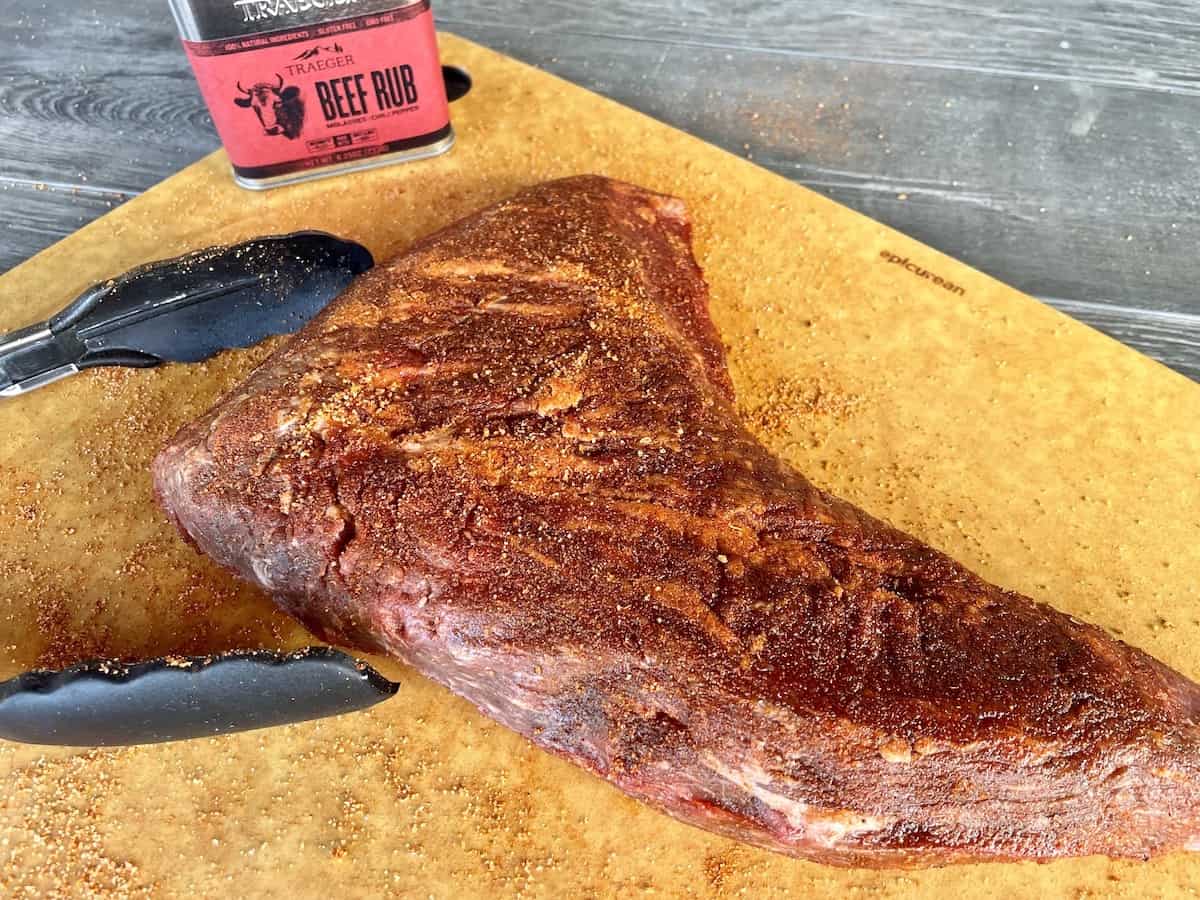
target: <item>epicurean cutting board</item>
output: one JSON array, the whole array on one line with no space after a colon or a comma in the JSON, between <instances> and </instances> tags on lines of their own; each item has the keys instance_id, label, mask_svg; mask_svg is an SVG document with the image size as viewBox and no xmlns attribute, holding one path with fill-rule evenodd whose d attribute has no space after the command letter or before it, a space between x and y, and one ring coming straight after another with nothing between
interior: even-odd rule
<instances>
[{"instance_id":1,"label":"epicurean cutting board","mask_svg":"<svg viewBox=\"0 0 1200 900\"><path fill-rule=\"evenodd\" d=\"M260 234L319 228L362 241L381 259L448 222L536 181L581 172L602 172L686 198L695 220L696 244L745 414L761 438L817 482L951 553L991 579L1098 623L1193 677L1200 676L1200 388L1163 367L949 258L759 168L597 96L457 38L445 36L443 58L473 74L475 89L454 107L459 145L445 157L257 195L235 188L220 153L202 161L0 278L0 332L45 317L87 285L143 262ZM1180 855L1145 864L1098 859L907 873L835 870L766 853L677 824L495 725L439 687L384 661L380 666L403 683L399 697L366 714L186 744L110 751L41 750L0 743L0 894L412 897L954 897L1194 896L1200 858ZM269 348L259 347L194 366L89 373L0 406L0 676L100 655L134 658L255 646L294 647L310 639L256 590L237 583L184 546L153 505L147 464L164 439L245 375Z\"/></svg>"}]
</instances>

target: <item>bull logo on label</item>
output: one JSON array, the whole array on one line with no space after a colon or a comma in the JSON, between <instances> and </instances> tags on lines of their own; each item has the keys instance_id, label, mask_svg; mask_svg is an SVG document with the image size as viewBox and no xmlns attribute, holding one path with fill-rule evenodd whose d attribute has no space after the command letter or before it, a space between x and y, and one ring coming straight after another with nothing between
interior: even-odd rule
<instances>
[{"instance_id":1,"label":"bull logo on label","mask_svg":"<svg viewBox=\"0 0 1200 900\"><path fill-rule=\"evenodd\" d=\"M303 126L305 110L299 86L284 86L283 76L276 74L277 83L257 82L248 89L243 87L240 81L236 85L242 96L233 99L237 106L254 110L266 135L279 135L293 141L300 136Z\"/></svg>"}]
</instances>

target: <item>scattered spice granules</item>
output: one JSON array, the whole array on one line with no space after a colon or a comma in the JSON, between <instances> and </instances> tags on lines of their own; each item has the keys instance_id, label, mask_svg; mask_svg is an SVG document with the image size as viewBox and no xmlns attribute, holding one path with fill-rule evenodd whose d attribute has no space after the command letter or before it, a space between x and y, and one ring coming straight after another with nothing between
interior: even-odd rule
<instances>
[{"instance_id":1,"label":"scattered spice granules","mask_svg":"<svg viewBox=\"0 0 1200 900\"><path fill-rule=\"evenodd\" d=\"M154 895L154 885L146 882L137 866L132 861L113 858L105 850L100 825L103 821L101 808L110 788L120 788L112 776L112 762L124 751L94 750L61 758L39 757L29 764L10 771L0 809L0 831L4 836L0 846L0 896L15 898L148 898Z\"/></svg>"},{"instance_id":2,"label":"scattered spice granules","mask_svg":"<svg viewBox=\"0 0 1200 900\"><path fill-rule=\"evenodd\" d=\"M809 380L792 377L784 377L776 379L766 391L759 394L762 399L752 405L742 407L741 413L751 430L767 438L785 435L794 427L798 420L811 420L817 417L828 418L838 422L846 420L862 402L862 398Z\"/></svg>"}]
</instances>

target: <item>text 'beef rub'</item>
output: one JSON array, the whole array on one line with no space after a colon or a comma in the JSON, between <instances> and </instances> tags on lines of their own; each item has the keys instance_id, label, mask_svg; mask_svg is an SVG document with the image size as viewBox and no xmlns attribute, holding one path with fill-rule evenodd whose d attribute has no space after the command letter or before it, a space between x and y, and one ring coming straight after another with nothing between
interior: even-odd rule
<instances>
[{"instance_id":1,"label":"text 'beef rub'","mask_svg":"<svg viewBox=\"0 0 1200 900\"><path fill-rule=\"evenodd\" d=\"M454 140L430 0L170 0L187 53L239 184L252 188L269 188L312 178L440 154L450 148Z\"/></svg>"}]
</instances>

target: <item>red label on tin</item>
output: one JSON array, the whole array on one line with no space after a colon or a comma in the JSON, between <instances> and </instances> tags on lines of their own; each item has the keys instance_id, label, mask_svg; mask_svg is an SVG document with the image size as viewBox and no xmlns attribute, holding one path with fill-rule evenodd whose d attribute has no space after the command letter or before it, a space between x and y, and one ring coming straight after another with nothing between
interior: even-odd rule
<instances>
[{"instance_id":1,"label":"red label on tin","mask_svg":"<svg viewBox=\"0 0 1200 900\"><path fill-rule=\"evenodd\" d=\"M449 113L429 2L422 2L392 11L282 31L201 42L183 42L219 134L237 174L249 179L263 179L436 143L450 133Z\"/></svg>"}]
</instances>

